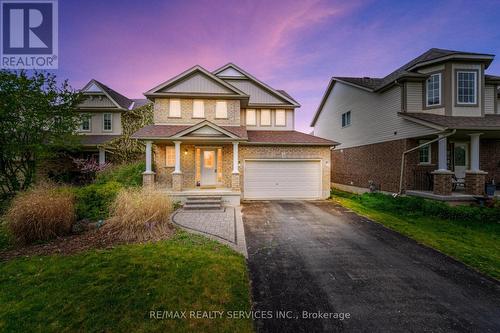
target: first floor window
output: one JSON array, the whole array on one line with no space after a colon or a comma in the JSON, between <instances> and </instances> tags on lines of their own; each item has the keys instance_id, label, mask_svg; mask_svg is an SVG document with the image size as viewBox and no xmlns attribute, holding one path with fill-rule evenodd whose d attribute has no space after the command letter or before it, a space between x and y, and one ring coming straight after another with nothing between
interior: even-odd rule
<instances>
[{"instance_id":1,"label":"first floor window","mask_svg":"<svg viewBox=\"0 0 500 333\"><path fill-rule=\"evenodd\" d=\"M85 115L83 118L82 122L80 126L80 130L83 131L90 131L91 129L91 116L89 115Z\"/></svg>"},{"instance_id":2,"label":"first floor window","mask_svg":"<svg viewBox=\"0 0 500 333\"><path fill-rule=\"evenodd\" d=\"M228 118L227 109L227 102L225 101L216 101L216 112L215 117L217 118L224 119Z\"/></svg>"},{"instance_id":3,"label":"first floor window","mask_svg":"<svg viewBox=\"0 0 500 333\"><path fill-rule=\"evenodd\" d=\"M181 116L181 101L178 99L170 99L169 104L169 117L174 118L180 118Z\"/></svg>"},{"instance_id":4,"label":"first floor window","mask_svg":"<svg viewBox=\"0 0 500 333\"><path fill-rule=\"evenodd\" d=\"M419 149L419 163L422 164L430 164L431 162L431 149L430 144L425 146L424 146ZM420 140L419 143L419 145L421 145L427 142L426 140Z\"/></svg>"},{"instance_id":5,"label":"first floor window","mask_svg":"<svg viewBox=\"0 0 500 333\"><path fill-rule=\"evenodd\" d=\"M193 118L203 118L205 117L204 108L204 101L202 100L194 100L193 103Z\"/></svg>"},{"instance_id":6,"label":"first floor window","mask_svg":"<svg viewBox=\"0 0 500 333\"><path fill-rule=\"evenodd\" d=\"M432 74L429 78L426 83L427 101L427 106L431 106L440 105L441 103L441 73L436 73L438 74Z\"/></svg>"},{"instance_id":7,"label":"first floor window","mask_svg":"<svg viewBox=\"0 0 500 333\"><path fill-rule=\"evenodd\" d=\"M284 110L276 110L275 113L275 125L278 126L286 126L286 111Z\"/></svg>"},{"instance_id":8,"label":"first floor window","mask_svg":"<svg viewBox=\"0 0 500 333\"><path fill-rule=\"evenodd\" d=\"M166 149L166 164L165 162L166 167L174 167L175 165L175 147L169 146L167 146Z\"/></svg>"},{"instance_id":9,"label":"first floor window","mask_svg":"<svg viewBox=\"0 0 500 333\"><path fill-rule=\"evenodd\" d=\"M271 111L267 109L263 109L261 110L260 111L260 125L263 126L271 126Z\"/></svg>"},{"instance_id":10,"label":"first floor window","mask_svg":"<svg viewBox=\"0 0 500 333\"><path fill-rule=\"evenodd\" d=\"M351 111L349 111L342 114L342 127L346 127L350 125L351 123Z\"/></svg>"},{"instance_id":11,"label":"first floor window","mask_svg":"<svg viewBox=\"0 0 500 333\"><path fill-rule=\"evenodd\" d=\"M458 104L476 104L477 98L477 72L473 71L457 71L457 100Z\"/></svg>"},{"instance_id":12,"label":"first floor window","mask_svg":"<svg viewBox=\"0 0 500 333\"><path fill-rule=\"evenodd\" d=\"M106 131L112 131L112 114L110 113L106 113L104 114L103 115L103 130Z\"/></svg>"},{"instance_id":13,"label":"first floor window","mask_svg":"<svg viewBox=\"0 0 500 333\"><path fill-rule=\"evenodd\" d=\"M256 111L253 109L247 109L246 112L246 125L249 126L255 126L256 124Z\"/></svg>"}]
</instances>

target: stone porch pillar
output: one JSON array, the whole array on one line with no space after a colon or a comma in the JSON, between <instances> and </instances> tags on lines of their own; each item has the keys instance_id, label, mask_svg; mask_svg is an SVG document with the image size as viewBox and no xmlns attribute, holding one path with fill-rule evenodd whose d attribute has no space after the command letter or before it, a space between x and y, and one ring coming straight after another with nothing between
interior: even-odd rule
<instances>
[{"instance_id":1,"label":"stone porch pillar","mask_svg":"<svg viewBox=\"0 0 500 333\"><path fill-rule=\"evenodd\" d=\"M236 191L240 190L240 176L238 166L238 160L239 142L233 142L233 169L232 173L231 184L232 190Z\"/></svg>"},{"instance_id":2,"label":"stone porch pillar","mask_svg":"<svg viewBox=\"0 0 500 333\"><path fill-rule=\"evenodd\" d=\"M470 170L467 170L465 174L465 189L467 194L476 195L484 195L485 184L487 172L480 170L480 138L479 138L482 133L472 133L474 134L469 134L471 138L470 141L470 159L471 165Z\"/></svg>"},{"instance_id":3,"label":"stone porch pillar","mask_svg":"<svg viewBox=\"0 0 500 333\"><path fill-rule=\"evenodd\" d=\"M146 187L153 187L154 185L154 178L155 174L152 170L152 141L146 141L146 169L144 173L143 171L143 186Z\"/></svg>"},{"instance_id":4,"label":"stone porch pillar","mask_svg":"<svg viewBox=\"0 0 500 333\"><path fill-rule=\"evenodd\" d=\"M99 149L99 161L98 161L100 166L104 165L106 162L106 160L105 149L101 147Z\"/></svg>"},{"instance_id":5,"label":"stone porch pillar","mask_svg":"<svg viewBox=\"0 0 500 333\"><path fill-rule=\"evenodd\" d=\"M175 149L175 166L174 170L172 174L172 189L175 191L181 191L182 189L182 181L181 160L181 141L174 141Z\"/></svg>"},{"instance_id":6,"label":"stone porch pillar","mask_svg":"<svg viewBox=\"0 0 500 333\"><path fill-rule=\"evenodd\" d=\"M447 137L442 137L438 142L438 169L432 173L434 178L434 186L433 193L437 195L452 195L452 177L453 173L448 169L447 162Z\"/></svg>"}]
</instances>

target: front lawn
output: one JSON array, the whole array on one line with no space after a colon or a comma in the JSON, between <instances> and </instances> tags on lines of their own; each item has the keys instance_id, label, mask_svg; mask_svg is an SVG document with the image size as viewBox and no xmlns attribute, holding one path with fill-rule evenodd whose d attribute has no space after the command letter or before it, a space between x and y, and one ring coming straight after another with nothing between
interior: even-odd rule
<instances>
[{"instance_id":1,"label":"front lawn","mask_svg":"<svg viewBox=\"0 0 500 333\"><path fill-rule=\"evenodd\" d=\"M367 217L409 237L414 239L421 243L434 248L496 279L500 279L500 223L496 218L499 208L446 207L441 204L418 198L393 198L387 195L379 194L369 194L357 195L339 191L332 191L332 199L359 214Z\"/></svg>"},{"instance_id":2,"label":"front lawn","mask_svg":"<svg viewBox=\"0 0 500 333\"><path fill-rule=\"evenodd\" d=\"M249 332L253 331L251 319L231 319L150 319L150 311L203 311L218 310L225 311L250 311L249 283L244 258L228 248L205 238L178 231L171 239L154 243L121 245L109 250L94 250L70 256L41 256L15 259L0 263L0 332L28 332L41 331L64 332L84 331L101 332L187 332L191 331L210 332Z\"/></svg>"}]
</instances>

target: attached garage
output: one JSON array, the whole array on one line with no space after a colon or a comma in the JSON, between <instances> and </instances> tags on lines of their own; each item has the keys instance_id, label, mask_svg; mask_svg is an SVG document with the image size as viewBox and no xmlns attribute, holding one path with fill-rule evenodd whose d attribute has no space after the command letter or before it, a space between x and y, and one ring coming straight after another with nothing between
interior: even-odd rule
<instances>
[{"instance_id":1,"label":"attached garage","mask_svg":"<svg viewBox=\"0 0 500 333\"><path fill-rule=\"evenodd\" d=\"M322 165L321 160L281 159L265 159L261 160L244 160L244 199L318 199L322 197Z\"/></svg>"}]
</instances>

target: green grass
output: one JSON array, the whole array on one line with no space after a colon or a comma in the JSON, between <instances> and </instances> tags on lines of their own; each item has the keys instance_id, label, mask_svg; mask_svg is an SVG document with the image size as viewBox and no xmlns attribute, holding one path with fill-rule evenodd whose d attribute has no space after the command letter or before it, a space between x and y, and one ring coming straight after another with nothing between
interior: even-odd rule
<instances>
[{"instance_id":1,"label":"green grass","mask_svg":"<svg viewBox=\"0 0 500 333\"><path fill-rule=\"evenodd\" d=\"M11 247L11 237L9 237L7 229L1 217L0 220L0 251L7 249L10 247Z\"/></svg>"},{"instance_id":2,"label":"green grass","mask_svg":"<svg viewBox=\"0 0 500 333\"><path fill-rule=\"evenodd\" d=\"M356 195L338 191L332 191L333 200L361 215L365 216L421 243L436 249L490 276L500 280L500 222L482 222L460 219L461 213L465 210L468 214L468 209L463 207L450 210L452 218L447 219L435 217L440 214L430 215L424 207L424 212L407 208L415 204L414 199L406 198L395 199L389 196L380 194L370 194ZM432 206L429 211L439 208L440 204L424 200L425 202L416 204L417 207L426 206ZM495 212L488 211L483 214L495 214ZM406 210L400 207L407 205ZM493 208L478 208L485 210Z\"/></svg>"},{"instance_id":3,"label":"green grass","mask_svg":"<svg viewBox=\"0 0 500 333\"><path fill-rule=\"evenodd\" d=\"M170 319L164 320L150 319L150 311L160 310L173 311L217 310L228 311L239 310L250 311L249 283L244 258L228 248L199 236L190 235L179 231L172 239L156 243L125 245L109 250L95 250L71 256L48 256L17 259L0 263L0 332L32 332L36 331L67 332L81 331L92 332L248 332L253 331L251 319Z\"/></svg>"}]
</instances>

